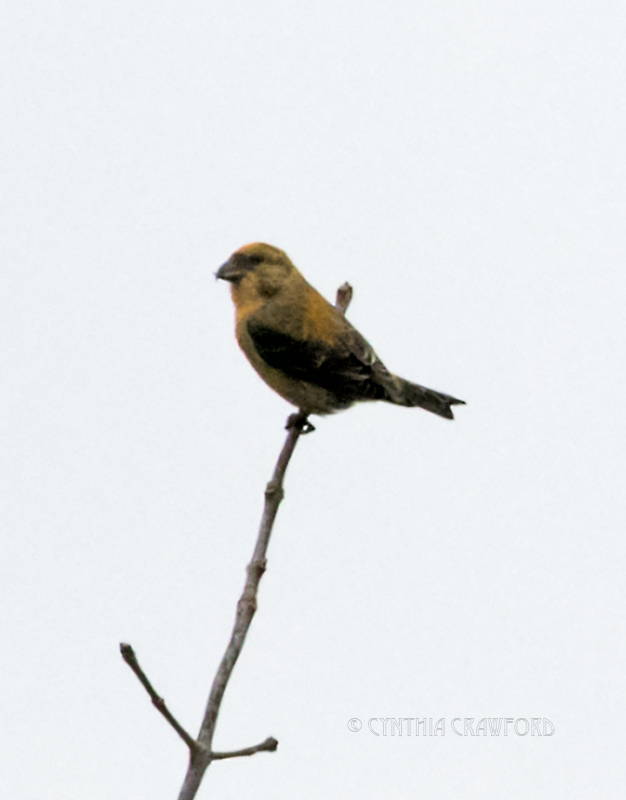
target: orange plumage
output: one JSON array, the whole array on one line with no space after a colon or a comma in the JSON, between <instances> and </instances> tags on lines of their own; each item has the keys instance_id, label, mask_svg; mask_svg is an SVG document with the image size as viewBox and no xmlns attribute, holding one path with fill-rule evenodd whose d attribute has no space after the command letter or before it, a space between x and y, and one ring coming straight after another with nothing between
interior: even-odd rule
<instances>
[{"instance_id":1,"label":"orange plumage","mask_svg":"<svg viewBox=\"0 0 626 800\"><path fill-rule=\"evenodd\" d=\"M301 410L303 414L328 414L346 408L358 401L381 400L403 406L418 406L449 419L453 418L451 406L464 403L454 397L411 383L390 373L365 339L334 306L329 303L308 283L283 251L262 242L240 247L217 272L217 277L230 282L236 311L236 336L239 344L253 366L270 387Z\"/></svg>"}]
</instances>

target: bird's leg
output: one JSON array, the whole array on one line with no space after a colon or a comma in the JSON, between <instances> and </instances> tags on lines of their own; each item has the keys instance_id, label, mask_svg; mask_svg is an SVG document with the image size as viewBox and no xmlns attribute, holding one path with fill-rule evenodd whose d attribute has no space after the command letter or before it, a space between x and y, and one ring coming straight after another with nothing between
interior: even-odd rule
<instances>
[{"instance_id":1,"label":"bird's leg","mask_svg":"<svg viewBox=\"0 0 626 800\"><path fill-rule=\"evenodd\" d=\"M301 410L290 415L287 421L286 428L288 430L292 428L295 428L303 434L307 434L315 431L315 427L309 422L307 414Z\"/></svg>"}]
</instances>

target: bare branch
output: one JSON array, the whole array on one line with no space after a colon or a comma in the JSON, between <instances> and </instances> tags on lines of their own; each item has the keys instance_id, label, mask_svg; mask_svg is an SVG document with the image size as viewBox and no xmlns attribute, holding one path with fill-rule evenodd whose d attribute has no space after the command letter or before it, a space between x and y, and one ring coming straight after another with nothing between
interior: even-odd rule
<instances>
[{"instance_id":1,"label":"bare branch","mask_svg":"<svg viewBox=\"0 0 626 800\"><path fill-rule=\"evenodd\" d=\"M218 760L252 755L258 752L265 751L276 751L279 742L271 736L262 743L258 745L240 750L227 752L212 752L212 760Z\"/></svg>"},{"instance_id":2,"label":"bare branch","mask_svg":"<svg viewBox=\"0 0 626 800\"><path fill-rule=\"evenodd\" d=\"M353 288L347 281L337 290L335 308L345 315L353 296Z\"/></svg>"},{"instance_id":3,"label":"bare branch","mask_svg":"<svg viewBox=\"0 0 626 800\"><path fill-rule=\"evenodd\" d=\"M231 637L214 678L197 740L190 736L167 709L165 702L158 694L139 665L132 647L128 644L120 644L121 654L147 691L154 705L183 740L189 749L190 757L186 776L177 800L194 800L204 775L212 761L247 756L264 751L272 752L277 749L278 741L272 737L255 746L235 751L217 752L211 749L219 712L228 681L243 647L247 633L257 608L257 594L261 578L266 568L266 555L270 537L278 509L284 495L283 488L284 476L299 437L315 430L304 411L289 416L286 426L288 433L271 478L266 487L264 509L252 558L247 567L247 573L243 592L238 602L235 621ZM353 296L352 286L345 282L337 291L336 309L344 315Z\"/></svg>"},{"instance_id":4,"label":"bare branch","mask_svg":"<svg viewBox=\"0 0 626 800\"><path fill-rule=\"evenodd\" d=\"M185 730L178 722L167 708L164 699L157 693L139 664L134 651L130 644L120 643L120 651L124 660L136 675L146 690L150 697L153 704L187 745L192 752L197 749L197 743Z\"/></svg>"},{"instance_id":5,"label":"bare branch","mask_svg":"<svg viewBox=\"0 0 626 800\"><path fill-rule=\"evenodd\" d=\"M186 776L178 800L191 800L195 797L205 772L213 760L252 754L261 750L275 750L278 742L271 738L259 746L227 754L212 753L211 747L219 712L226 687L240 653L257 607L257 594L260 581L266 567L266 555L270 537L277 512L284 495L283 488L284 475L300 435L310 432L312 428L305 414L300 412L290 416L286 426L288 433L271 479L266 487L264 508L257 539L252 558L247 568L247 575L243 592L238 602L235 622L231 637L213 682L197 741L197 748L190 751L190 760Z\"/></svg>"}]
</instances>

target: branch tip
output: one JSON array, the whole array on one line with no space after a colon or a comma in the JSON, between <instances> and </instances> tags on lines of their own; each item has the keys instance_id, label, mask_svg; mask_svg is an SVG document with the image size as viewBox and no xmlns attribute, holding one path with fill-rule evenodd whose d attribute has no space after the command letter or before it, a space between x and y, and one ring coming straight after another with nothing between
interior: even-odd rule
<instances>
[{"instance_id":1,"label":"branch tip","mask_svg":"<svg viewBox=\"0 0 626 800\"><path fill-rule=\"evenodd\" d=\"M353 288L347 281L337 290L335 307L341 314L345 315L353 296Z\"/></svg>"},{"instance_id":2,"label":"branch tip","mask_svg":"<svg viewBox=\"0 0 626 800\"><path fill-rule=\"evenodd\" d=\"M120 652L125 661L135 658L134 650L130 644L121 642L119 646Z\"/></svg>"}]
</instances>

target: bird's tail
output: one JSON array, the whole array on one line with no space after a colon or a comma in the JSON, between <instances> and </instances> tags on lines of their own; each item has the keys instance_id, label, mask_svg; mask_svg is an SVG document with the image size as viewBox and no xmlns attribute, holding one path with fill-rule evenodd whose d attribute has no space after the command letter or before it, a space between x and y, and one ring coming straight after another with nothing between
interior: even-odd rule
<instances>
[{"instance_id":1,"label":"bird's tail","mask_svg":"<svg viewBox=\"0 0 626 800\"><path fill-rule=\"evenodd\" d=\"M392 382L385 386L385 395L383 399L394 404L410 407L420 407L445 418L450 419L455 418L450 406L466 404L465 402L446 394L415 384L393 375Z\"/></svg>"}]
</instances>

